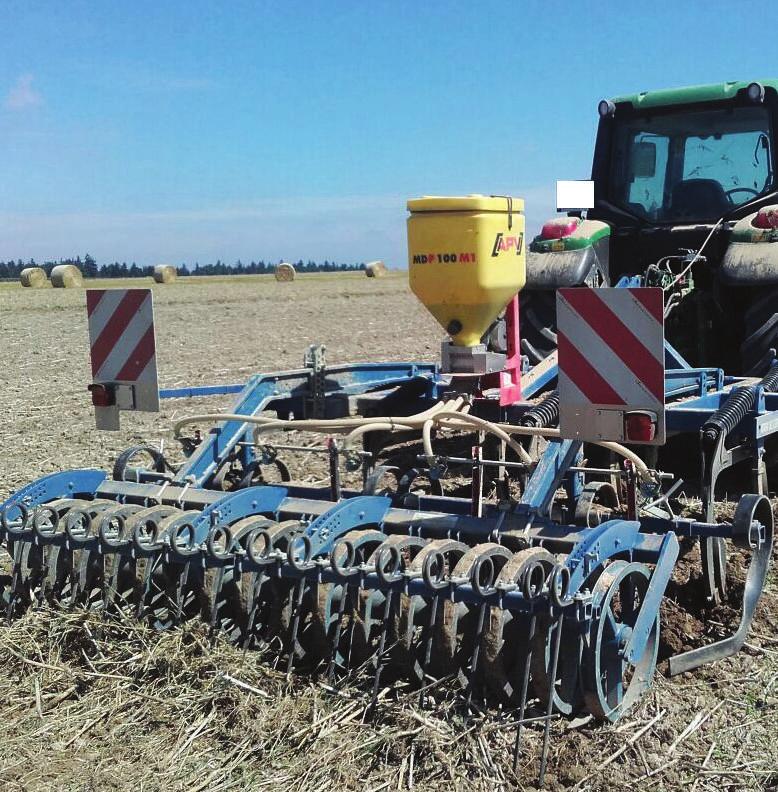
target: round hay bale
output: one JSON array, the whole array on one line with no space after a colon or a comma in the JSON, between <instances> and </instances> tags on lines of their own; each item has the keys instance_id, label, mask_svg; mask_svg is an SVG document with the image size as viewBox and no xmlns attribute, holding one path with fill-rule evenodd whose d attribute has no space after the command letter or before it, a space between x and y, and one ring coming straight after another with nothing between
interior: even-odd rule
<instances>
[{"instance_id":1,"label":"round hay bale","mask_svg":"<svg viewBox=\"0 0 778 792\"><path fill-rule=\"evenodd\" d=\"M296 273L294 266L286 262L282 262L276 266L274 274L277 281L284 282L294 281Z\"/></svg>"},{"instance_id":2,"label":"round hay bale","mask_svg":"<svg viewBox=\"0 0 778 792\"><path fill-rule=\"evenodd\" d=\"M54 288L79 288L83 286L83 277L81 272L75 265L59 265L54 267L51 273L51 282Z\"/></svg>"},{"instance_id":3,"label":"round hay bale","mask_svg":"<svg viewBox=\"0 0 778 792\"><path fill-rule=\"evenodd\" d=\"M20 282L23 287L30 288L42 288L46 286L48 279L44 269L37 267L29 267L22 270L20 274Z\"/></svg>"},{"instance_id":4,"label":"round hay bale","mask_svg":"<svg viewBox=\"0 0 778 792\"><path fill-rule=\"evenodd\" d=\"M155 265L153 273L153 278L156 283L161 284L169 284L175 281L177 277L177 271L175 267L171 265Z\"/></svg>"},{"instance_id":5,"label":"round hay bale","mask_svg":"<svg viewBox=\"0 0 778 792\"><path fill-rule=\"evenodd\" d=\"M372 278L384 277L387 273L387 269L383 261L379 261L368 262L365 267L365 273L367 277Z\"/></svg>"}]
</instances>

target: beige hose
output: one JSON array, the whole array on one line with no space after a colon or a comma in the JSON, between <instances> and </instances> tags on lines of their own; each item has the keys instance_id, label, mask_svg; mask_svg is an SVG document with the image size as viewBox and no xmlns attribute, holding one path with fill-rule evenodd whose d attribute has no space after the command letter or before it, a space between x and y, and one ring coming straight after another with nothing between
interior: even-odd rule
<instances>
[{"instance_id":1,"label":"beige hose","mask_svg":"<svg viewBox=\"0 0 778 792\"><path fill-rule=\"evenodd\" d=\"M425 455L433 457L431 430L436 423L444 428L466 430L476 427L503 440L525 464L531 464L533 460L522 446L511 438L512 435L527 436L539 436L555 439L562 438L559 429L521 426L492 422L467 414L463 410L464 397L459 397L452 401L438 403L424 412L410 416L392 417L286 420L263 416L252 416L216 413L191 416L180 419L174 425L174 435L179 438L182 427L196 423L215 423L223 421L237 421L248 424L256 425L255 438L264 432L291 430L330 433L349 432L344 444L346 448L357 437L371 431L401 431L421 429ZM586 441L607 449L630 461L643 481L655 483L655 477L646 464L637 454L619 443L604 441Z\"/></svg>"},{"instance_id":2,"label":"beige hose","mask_svg":"<svg viewBox=\"0 0 778 792\"><path fill-rule=\"evenodd\" d=\"M417 427L395 423L385 422L387 423L380 423L366 424L353 429L344 439L342 447L346 449L350 448L357 439L368 433L376 431L411 431Z\"/></svg>"},{"instance_id":3,"label":"beige hose","mask_svg":"<svg viewBox=\"0 0 778 792\"><path fill-rule=\"evenodd\" d=\"M419 428L419 424L423 425L438 413L444 410L456 411L462 408L464 399L460 397L450 402L440 402L422 413L402 418L384 418L378 417L374 418L352 419L361 421L360 425L353 429L345 438L342 445L344 449L350 448L357 439L372 431L411 431ZM260 433L269 428L265 426L255 430L255 439ZM291 422L294 428L299 427L299 422Z\"/></svg>"},{"instance_id":4,"label":"beige hose","mask_svg":"<svg viewBox=\"0 0 778 792\"><path fill-rule=\"evenodd\" d=\"M531 464L533 460L522 446L516 442L498 425L475 416L449 411L437 413L428 422L427 430L424 434L425 452L428 456L434 456L431 447L431 425L435 423L442 423L444 428L460 428L455 424L463 424L476 427L501 439L514 451L522 462L526 464Z\"/></svg>"},{"instance_id":5,"label":"beige hose","mask_svg":"<svg viewBox=\"0 0 778 792\"><path fill-rule=\"evenodd\" d=\"M655 477L646 464L637 454L619 443L608 441L585 441L591 444L608 449L628 460L634 465L639 476L646 482L655 483ZM541 436L552 439L562 439L559 429L517 426L509 424L494 423L490 425L495 429L499 429L509 435L532 436ZM454 426L458 420L462 421L465 416L457 415L448 417L442 416L450 426ZM468 419L473 419L473 416L467 416ZM458 428L466 428L464 425Z\"/></svg>"},{"instance_id":6,"label":"beige hose","mask_svg":"<svg viewBox=\"0 0 778 792\"><path fill-rule=\"evenodd\" d=\"M258 432L294 429L302 431L321 432L342 432L366 425L377 424L394 424L416 428L421 427L424 421L443 410L455 410L460 408L464 400L461 396L453 401L437 403L424 412L410 416L390 417L318 419L286 420L265 416L255 416L227 413L213 413L189 416L180 419L174 423L174 436L179 438L182 427L196 423L201 424L232 421L255 425L258 427Z\"/></svg>"}]
</instances>

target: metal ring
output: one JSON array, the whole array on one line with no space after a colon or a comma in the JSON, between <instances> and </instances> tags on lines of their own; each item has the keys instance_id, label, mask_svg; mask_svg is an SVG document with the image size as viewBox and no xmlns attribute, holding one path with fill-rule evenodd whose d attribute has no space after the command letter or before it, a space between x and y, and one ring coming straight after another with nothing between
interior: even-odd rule
<instances>
[{"instance_id":1,"label":"metal ring","mask_svg":"<svg viewBox=\"0 0 778 792\"><path fill-rule=\"evenodd\" d=\"M36 507L33 517L33 530L36 535L41 538L51 537L55 535L59 526L60 517L55 509L46 505ZM41 523L44 515L50 515L52 524L50 528L44 528Z\"/></svg>"},{"instance_id":2,"label":"metal ring","mask_svg":"<svg viewBox=\"0 0 778 792\"><path fill-rule=\"evenodd\" d=\"M287 559L292 568L299 572L305 571L310 565L312 554L312 543L310 537L304 534L291 538L287 551ZM296 547L298 543L302 543L303 551L302 561L299 560L296 554Z\"/></svg>"},{"instance_id":3,"label":"metal ring","mask_svg":"<svg viewBox=\"0 0 778 792\"><path fill-rule=\"evenodd\" d=\"M495 565L490 555L482 555L477 557L474 563L471 574L471 584L474 591L481 597L486 597L494 590L494 586L496 574Z\"/></svg>"},{"instance_id":4,"label":"metal ring","mask_svg":"<svg viewBox=\"0 0 778 792\"><path fill-rule=\"evenodd\" d=\"M388 545L384 544L378 550L375 563L376 574L384 584L389 585L401 577L401 572L402 558L399 550L395 544ZM389 558L387 559L389 566L383 560L388 553Z\"/></svg>"},{"instance_id":5,"label":"metal ring","mask_svg":"<svg viewBox=\"0 0 778 792\"><path fill-rule=\"evenodd\" d=\"M427 587L436 591L446 587L448 583L445 576L445 567L446 563L445 554L440 551L433 551L428 554L424 560L422 571L422 577Z\"/></svg>"},{"instance_id":6,"label":"metal ring","mask_svg":"<svg viewBox=\"0 0 778 792\"><path fill-rule=\"evenodd\" d=\"M0 524L7 535L21 534L26 529L30 514L29 508L22 501L9 505L0 510ZM21 518L21 528L17 529L11 525L8 519L8 511L16 507L19 510Z\"/></svg>"},{"instance_id":7,"label":"metal ring","mask_svg":"<svg viewBox=\"0 0 778 792\"><path fill-rule=\"evenodd\" d=\"M65 520L65 532L70 540L76 543L83 542L92 537L91 526L92 520L88 512L82 509L71 509L67 514ZM76 524L80 522L83 526L80 532L75 531Z\"/></svg>"},{"instance_id":8,"label":"metal ring","mask_svg":"<svg viewBox=\"0 0 778 792\"><path fill-rule=\"evenodd\" d=\"M352 541L344 539L340 541L336 544L330 557L330 565L333 572L340 578L345 579L354 574L358 569L356 566L356 549ZM339 558L342 551L345 551L345 558L341 561Z\"/></svg>"},{"instance_id":9,"label":"metal ring","mask_svg":"<svg viewBox=\"0 0 778 792\"><path fill-rule=\"evenodd\" d=\"M268 557L273 549L273 541L271 536L267 529L263 528L255 528L248 536L246 542L246 551L249 558L255 565L267 565L274 562L275 559ZM263 546L259 555L255 549L255 544L261 537Z\"/></svg>"},{"instance_id":10,"label":"metal ring","mask_svg":"<svg viewBox=\"0 0 778 792\"><path fill-rule=\"evenodd\" d=\"M133 531L132 541L136 548L142 552L146 552L159 549L162 545L159 539L160 528L157 522L153 518L148 518L138 522ZM149 526L151 530L148 532Z\"/></svg>"},{"instance_id":11,"label":"metal ring","mask_svg":"<svg viewBox=\"0 0 778 792\"><path fill-rule=\"evenodd\" d=\"M232 531L228 525L218 524L210 529L206 542L207 553L212 557L219 560L227 560L234 557L234 541ZM220 550L217 546L217 541L223 540L224 550Z\"/></svg>"},{"instance_id":12,"label":"metal ring","mask_svg":"<svg viewBox=\"0 0 778 792\"><path fill-rule=\"evenodd\" d=\"M101 543L110 548L115 549L127 544L126 527L126 521L124 516L120 514L111 516L107 516L102 519L98 531ZM118 527L114 530L112 527L115 521Z\"/></svg>"},{"instance_id":13,"label":"metal ring","mask_svg":"<svg viewBox=\"0 0 778 792\"><path fill-rule=\"evenodd\" d=\"M554 567L549 577L549 592L553 604L560 608L564 608L572 604L573 598L568 598L571 579L571 573L569 568L563 564L559 564Z\"/></svg>"},{"instance_id":14,"label":"metal ring","mask_svg":"<svg viewBox=\"0 0 778 792\"><path fill-rule=\"evenodd\" d=\"M169 536L169 541L171 549L180 556L189 556L196 555L199 551L196 541L195 527L192 523L187 521L175 526Z\"/></svg>"},{"instance_id":15,"label":"metal ring","mask_svg":"<svg viewBox=\"0 0 778 792\"><path fill-rule=\"evenodd\" d=\"M523 571L520 583L523 596L529 601L535 600L542 594L546 578L546 572L542 563L538 561L530 561Z\"/></svg>"}]
</instances>

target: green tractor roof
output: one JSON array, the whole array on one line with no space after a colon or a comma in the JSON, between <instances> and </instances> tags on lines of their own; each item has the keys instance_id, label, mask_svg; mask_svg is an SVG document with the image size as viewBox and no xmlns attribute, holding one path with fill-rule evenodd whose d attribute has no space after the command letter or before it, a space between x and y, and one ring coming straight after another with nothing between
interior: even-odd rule
<instances>
[{"instance_id":1,"label":"green tractor roof","mask_svg":"<svg viewBox=\"0 0 778 792\"><path fill-rule=\"evenodd\" d=\"M745 89L752 81L734 81L669 89L663 89L624 95L611 99L615 103L630 103L635 107L649 108L701 102L718 101L733 98L741 89ZM764 86L778 90L778 79L773 78L758 81Z\"/></svg>"}]
</instances>

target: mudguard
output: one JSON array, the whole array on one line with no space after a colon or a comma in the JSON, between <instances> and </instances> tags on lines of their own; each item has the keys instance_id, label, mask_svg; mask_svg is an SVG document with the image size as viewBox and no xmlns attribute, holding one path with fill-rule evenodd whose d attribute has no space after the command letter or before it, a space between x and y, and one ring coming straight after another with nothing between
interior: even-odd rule
<instances>
[{"instance_id":1,"label":"mudguard","mask_svg":"<svg viewBox=\"0 0 778 792\"><path fill-rule=\"evenodd\" d=\"M573 233L563 237L547 239L540 235L533 240L528 251L527 262L527 278L524 289L545 290L582 285L599 271L600 275L605 283L609 283L609 244L610 228L603 222L591 220L585 220L580 222L577 228Z\"/></svg>"},{"instance_id":2,"label":"mudguard","mask_svg":"<svg viewBox=\"0 0 778 792\"><path fill-rule=\"evenodd\" d=\"M720 270L721 280L730 285L741 286L778 285L778 228L760 228L755 225L755 220L760 213L777 207L766 207L758 212L747 216L736 223L732 230L730 241L724 256Z\"/></svg>"}]
</instances>

